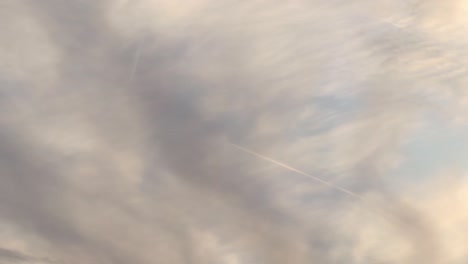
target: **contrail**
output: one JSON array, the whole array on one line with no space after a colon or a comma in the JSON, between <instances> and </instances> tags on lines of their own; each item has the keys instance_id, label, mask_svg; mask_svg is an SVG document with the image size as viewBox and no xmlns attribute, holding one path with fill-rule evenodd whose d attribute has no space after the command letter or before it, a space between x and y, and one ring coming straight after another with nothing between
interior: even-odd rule
<instances>
[{"instance_id":1,"label":"contrail","mask_svg":"<svg viewBox=\"0 0 468 264\"><path fill-rule=\"evenodd\" d=\"M130 75L130 82L132 82L134 78L139 62L141 54L142 47L143 45L143 41L139 41L141 42L139 43L135 53L132 67Z\"/></svg>"},{"instance_id":2,"label":"contrail","mask_svg":"<svg viewBox=\"0 0 468 264\"><path fill-rule=\"evenodd\" d=\"M396 223L401 224L403 220L399 217L394 215L388 208L383 208L375 204L371 204L358 194L352 191L329 182L312 175L301 170L297 169L279 161L256 152L236 144L229 142L227 142L231 145L247 153L272 163L288 170L299 174L314 180L325 186L329 187L345 194L353 198L363 202L363 204L368 211L373 213L379 216L389 224L394 224Z\"/></svg>"},{"instance_id":3,"label":"contrail","mask_svg":"<svg viewBox=\"0 0 468 264\"><path fill-rule=\"evenodd\" d=\"M325 186L327 186L341 192L358 199L362 200L363 198L358 194L354 192L344 188L336 185L332 183L319 178L303 171L290 166L286 164L272 158L263 155L246 148L239 145L232 143L228 143L231 145L245 152L262 159L270 162L281 167L304 176L305 176L314 180Z\"/></svg>"}]
</instances>

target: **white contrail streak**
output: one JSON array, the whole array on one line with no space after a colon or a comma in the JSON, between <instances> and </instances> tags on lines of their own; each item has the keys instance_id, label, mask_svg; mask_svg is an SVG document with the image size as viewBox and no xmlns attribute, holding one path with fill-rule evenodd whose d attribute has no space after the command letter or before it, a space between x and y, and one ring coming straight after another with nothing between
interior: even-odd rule
<instances>
[{"instance_id":1,"label":"white contrail streak","mask_svg":"<svg viewBox=\"0 0 468 264\"><path fill-rule=\"evenodd\" d=\"M297 169L279 161L256 152L236 144L228 142L229 144L247 153L272 163L290 171L294 172L314 180L325 186L329 187L345 194L353 198L363 202L367 210L377 215L381 216L383 220L387 221L388 223L393 224L397 221L401 222L401 220L394 216L388 209L368 203L363 197L356 193L352 191L329 182L312 175L301 170Z\"/></svg>"},{"instance_id":2,"label":"white contrail streak","mask_svg":"<svg viewBox=\"0 0 468 264\"><path fill-rule=\"evenodd\" d=\"M339 186L336 185L332 183L319 178L303 171L290 166L286 164L272 158L263 155L246 148L233 143L228 143L235 147L245 152L274 164L291 171L307 177L312 179L320 183L321 184L329 187L339 191L355 198L362 199L362 197L356 193Z\"/></svg>"}]
</instances>

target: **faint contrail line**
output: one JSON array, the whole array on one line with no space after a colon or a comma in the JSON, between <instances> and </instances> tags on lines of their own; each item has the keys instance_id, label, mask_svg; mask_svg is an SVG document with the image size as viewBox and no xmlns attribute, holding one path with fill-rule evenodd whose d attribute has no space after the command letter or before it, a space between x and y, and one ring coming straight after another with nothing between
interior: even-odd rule
<instances>
[{"instance_id":1,"label":"faint contrail line","mask_svg":"<svg viewBox=\"0 0 468 264\"><path fill-rule=\"evenodd\" d=\"M336 185L332 183L319 178L303 171L290 166L286 164L272 158L268 157L256 152L241 146L233 143L228 143L235 147L245 152L262 159L268 161L281 167L312 179L320 183L321 184L329 187L339 191L355 198L362 199L362 197L358 194L352 191Z\"/></svg>"},{"instance_id":2,"label":"faint contrail line","mask_svg":"<svg viewBox=\"0 0 468 264\"><path fill-rule=\"evenodd\" d=\"M130 75L130 82L132 82L136 73L137 68L140 60L141 52L143 44L143 41L139 41L141 42L139 43L135 53L132 67Z\"/></svg>"},{"instance_id":3,"label":"faint contrail line","mask_svg":"<svg viewBox=\"0 0 468 264\"><path fill-rule=\"evenodd\" d=\"M400 224L402 220L394 215L388 208L383 208L376 204L370 203L357 193L324 180L305 172L301 170L297 169L279 161L256 152L236 144L229 142L227 142L231 145L241 150L258 158L260 158L274 164L291 171L312 179L318 182L323 185L331 188L341 192L358 200L359 201L363 202L363 204L368 211L373 213L381 217L390 224L395 224L395 220Z\"/></svg>"}]
</instances>

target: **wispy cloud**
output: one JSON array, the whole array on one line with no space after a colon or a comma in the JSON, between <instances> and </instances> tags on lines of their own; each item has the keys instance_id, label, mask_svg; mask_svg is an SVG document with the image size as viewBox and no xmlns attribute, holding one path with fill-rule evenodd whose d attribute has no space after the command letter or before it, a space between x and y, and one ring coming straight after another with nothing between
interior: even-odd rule
<instances>
[{"instance_id":1,"label":"wispy cloud","mask_svg":"<svg viewBox=\"0 0 468 264\"><path fill-rule=\"evenodd\" d=\"M465 211L466 183L462 176L456 183L440 179L453 179L454 172L435 172L405 189L394 189L394 175L408 157L403 147L422 134L426 124L438 124L449 130L464 129L451 121L463 122L466 110L466 34L464 26L463 1L359 1L351 3L336 1L250 1L212 0L178 1L171 0L39 1L7 1L0 10L0 23L11 25L0 33L0 261L23 263L54 260L58 263L311 263L463 263L468 257L462 230L468 229ZM330 186L337 186L370 202L364 205L336 194ZM232 142L274 160L263 162L225 142ZM298 169L305 175L315 175L322 183L297 175ZM278 160L290 171L277 168ZM379 213L369 212L369 204Z\"/></svg>"}]
</instances>

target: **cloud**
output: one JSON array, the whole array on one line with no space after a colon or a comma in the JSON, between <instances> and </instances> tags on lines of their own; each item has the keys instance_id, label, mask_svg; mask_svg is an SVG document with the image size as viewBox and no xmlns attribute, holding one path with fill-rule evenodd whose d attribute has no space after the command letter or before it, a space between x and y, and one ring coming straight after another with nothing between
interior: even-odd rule
<instances>
[{"instance_id":1,"label":"cloud","mask_svg":"<svg viewBox=\"0 0 468 264\"><path fill-rule=\"evenodd\" d=\"M2 248L1 250L0 248L0 258L12 261L26 261L30 259L30 257L18 252L11 250Z\"/></svg>"},{"instance_id":2,"label":"cloud","mask_svg":"<svg viewBox=\"0 0 468 264\"><path fill-rule=\"evenodd\" d=\"M393 1L360 1L353 3L331 1L257 1L249 2L200 0L187 2L158 0L82 2L49 1L6 2L10 14L0 18L13 25L13 29L1 33L0 55L5 58L0 65L2 101L0 120L0 225L8 235L0 236L0 257L26 262L39 260L19 252L26 252L62 263L308 263L462 263L467 257L463 238L458 236L452 225L465 229L466 216L462 214L440 214L449 203L460 212L464 204L456 201L462 187L452 184L430 185L439 178L445 178L452 173L429 177L415 197L410 191L392 189L391 176L405 158L404 146L417 137L424 125L439 122L449 129L461 129L439 120L463 116L466 104L464 50L466 39L460 38L461 24L438 14L434 3L424 5L400 4ZM228 142L242 145L323 179L337 183L365 197L364 201L358 202L301 176L232 148ZM447 21L450 31L440 29L441 21ZM448 6L460 4L450 0Z\"/></svg>"},{"instance_id":3,"label":"cloud","mask_svg":"<svg viewBox=\"0 0 468 264\"><path fill-rule=\"evenodd\" d=\"M4 248L0 248L0 263L38 263L43 264L56 263L51 260L43 258L34 257L15 250L12 250Z\"/></svg>"}]
</instances>

